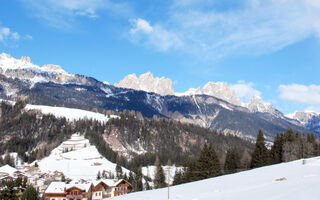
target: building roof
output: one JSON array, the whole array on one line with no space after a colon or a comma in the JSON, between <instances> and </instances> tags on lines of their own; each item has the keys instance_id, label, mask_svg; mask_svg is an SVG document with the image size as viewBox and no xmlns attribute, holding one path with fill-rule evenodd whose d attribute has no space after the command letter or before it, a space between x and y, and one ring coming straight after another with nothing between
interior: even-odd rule
<instances>
[{"instance_id":1,"label":"building roof","mask_svg":"<svg viewBox=\"0 0 320 200\"><path fill-rule=\"evenodd\" d=\"M0 168L0 172L3 172L9 174L11 176L13 176L14 173L18 171L17 169L12 167L9 165L5 165L1 167Z\"/></svg>"},{"instance_id":2,"label":"building roof","mask_svg":"<svg viewBox=\"0 0 320 200\"><path fill-rule=\"evenodd\" d=\"M46 190L45 193L64 193L65 191L66 184L63 182L51 182L51 183Z\"/></svg>"},{"instance_id":3,"label":"building roof","mask_svg":"<svg viewBox=\"0 0 320 200\"><path fill-rule=\"evenodd\" d=\"M66 190L70 189L74 187L78 188L85 191L86 192L88 192L92 184L93 183L89 183L87 184L66 184Z\"/></svg>"},{"instance_id":4,"label":"building roof","mask_svg":"<svg viewBox=\"0 0 320 200\"><path fill-rule=\"evenodd\" d=\"M52 182L48 187L45 192L46 193L56 193L54 194L64 193L66 189L67 190L72 188L75 187L79 189L84 190L86 192L88 192L92 184L67 184L63 182Z\"/></svg>"},{"instance_id":5,"label":"building roof","mask_svg":"<svg viewBox=\"0 0 320 200\"><path fill-rule=\"evenodd\" d=\"M102 182L109 186L110 187L114 187L116 186L123 181L124 181L128 182L126 180L122 179L120 179L117 181L113 179L102 179L104 180L95 181L94 180L93 185L96 186L100 183Z\"/></svg>"}]
</instances>

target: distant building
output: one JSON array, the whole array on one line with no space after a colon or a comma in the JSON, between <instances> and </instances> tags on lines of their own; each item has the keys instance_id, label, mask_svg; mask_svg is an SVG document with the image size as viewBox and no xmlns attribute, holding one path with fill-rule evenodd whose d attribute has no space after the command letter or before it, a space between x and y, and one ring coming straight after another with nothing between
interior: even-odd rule
<instances>
[{"instance_id":1,"label":"distant building","mask_svg":"<svg viewBox=\"0 0 320 200\"><path fill-rule=\"evenodd\" d=\"M106 180L97 181L94 183L78 184L74 183L67 184L63 182L52 182L46 190L44 194L45 200L69 200L73 199L82 200L100 200L125 194L130 193L132 188L131 184L126 181L122 179L117 181L115 180L108 179Z\"/></svg>"},{"instance_id":2,"label":"distant building","mask_svg":"<svg viewBox=\"0 0 320 200\"><path fill-rule=\"evenodd\" d=\"M47 200L69 200L73 199L82 200L92 200L92 193L94 189L93 184L67 184L63 182L52 182L48 187L45 192L44 195L44 199Z\"/></svg>"},{"instance_id":3,"label":"distant building","mask_svg":"<svg viewBox=\"0 0 320 200\"><path fill-rule=\"evenodd\" d=\"M0 168L0 181L3 181L14 180L20 177L21 178L22 178L26 177L24 173L9 165L5 165L1 167Z\"/></svg>"},{"instance_id":4,"label":"distant building","mask_svg":"<svg viewBox=\"0 0 320 200\"><path fill-rule=\"evenodd\" d=\"M121 179L117 181L110 179L105 179L107 180L103 180L95 182L94 185L95 190L94 190L92 199L95 200L100 200L106 198L117 196L125 194L130 193L132 189L132 187L130 183L123 179Z\"/></svg>"},{"instance_id":5,"label":"distant building","mask_svg":"<svg viewBox=\"0 0 320 200\"><path fill-rule=\"evenodd\" d=\"M89 140L84 138L85 137L77 133L71 136L71 138L61 144L61 147L64 152L78 150L82 149L88 146L90 146Z\"/></svg>"}]
</instances>

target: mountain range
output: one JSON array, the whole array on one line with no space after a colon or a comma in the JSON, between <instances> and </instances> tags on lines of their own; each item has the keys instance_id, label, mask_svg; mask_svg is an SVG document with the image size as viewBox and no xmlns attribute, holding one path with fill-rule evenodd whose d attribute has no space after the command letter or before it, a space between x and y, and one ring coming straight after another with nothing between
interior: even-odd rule
<instances>
[{"instance_id":1,"label":"mountain range","mask_svg":"<svg viewBox=\"0 0 320 200\"><path fill-rule=\"evenodd\" d=\"M10 100L14 100L18 98L22 98L28 103L33 104L55 106L61 106L89 110L97 109L98 111L109 110L115 111L132 110L139 112L146 117L153 117L155 116L167 118L184 122L197 124L207 128L212 128L227 134L237 135L244 138L253 139L256 135L259 129L263 130L270 141L276 134L290 128L296 131L304 132L313 131L319 134L319 115L315 115L305 123L296 117L291 116L286 116L275 108L269 103L264 102L259 96L254 96L248 104L242 103L235 93L231 91L227 83L221 82L209 82L202 88L193 88L184 93L175 93L170 79L164 77L160 78L155 77L149 72L138 77L134 74L129 75L117 84L111 85L86 76L68 73L59 66L55 65L45 65L41 67L33 64L30 58L26 57L19 59L14 58L8 54L2 53L0 56L0 98Z\"/></svg>"}]
</instances>

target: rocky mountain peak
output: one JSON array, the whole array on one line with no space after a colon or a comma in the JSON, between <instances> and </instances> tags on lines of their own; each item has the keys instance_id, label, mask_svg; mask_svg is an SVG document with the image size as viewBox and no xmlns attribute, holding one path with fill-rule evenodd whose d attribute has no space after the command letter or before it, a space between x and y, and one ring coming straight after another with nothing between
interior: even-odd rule
<instances>
[{"instance_id":1,"label":"rocky mountain peak","mask_svg":"<svg viewBox=\"0 0 320 200\"><path fill-rule=\"evenodd\" d=\"M289 114L286 115L286 117L297 120L303 124L307 124L312 118L318 116L320 117L320 114L312 111L304 111L306 112L300 111L296 111L296 112Z\"/></svg>"},{"instance_id":2,"label":"rocky mountain peak","mask_svg":"<svg viewBox=\"0 0 320 200\"><path fill-rule=\"evenodd\" d=\"M142 90L148 92L153 92L164 96L167 95L172 95L174 94L174 90L172 84L172 80L168 78L163 77L159 78L160 77L154 77L154 75L150 72L146 72L148 73L142 74L138 77L137 78L136 74L131 74L127 76L122 80L118 83L114 85L117 87L128 88L138 90Z\"/></svg>"},{"instance_id":3,"label":"rocky mountain peak","mask_svg":"<svg viewBox=\"0 0 320 200\"><path fill-rule=\"evenodd\" d=\"M254 95L256 96L253 96L248 104L246 104L246 107L252 112L259 112L263 113L266 112L271 114L275 113L276 109L272 106L272 104L265 102L263 100L260 96Z\"/></svg>"},{"instance_id":4,"label":"rocky mountain peak","mask_svg":"<svg viewBox=\"0 0 320 200\"><path fill-rule=\"evenodd\" d=\"M175 94L179 96L188 95L204 95L213 96L226 101L235 105L241 106L240 105L242 104L239 98L235 93L236 92L232 91L231 90L226 82L209 82L201 89L200 87L196 88L191 88L187 91L183 93L177 93Z\"/></svg>"},{"instance_id":5,"label":"rocky mountain peak","mask_svg":"<svg viewBox=\"0 0 320 200\"><path fill-rule=\"evenodd\" d=\"M27 63L31 63L31 58L27 56L22 56L20 60Z\"/></svg>"}]
</instances>

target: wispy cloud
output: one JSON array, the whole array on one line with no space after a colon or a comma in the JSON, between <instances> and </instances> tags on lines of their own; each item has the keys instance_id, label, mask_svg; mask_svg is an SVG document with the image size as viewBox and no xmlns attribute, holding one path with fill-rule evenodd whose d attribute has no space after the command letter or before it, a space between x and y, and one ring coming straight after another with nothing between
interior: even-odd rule
<instances>
[{"instance_id":1,"label":"wispy cloud","mask_svg":"<svg viewBox=\"0 0 320 200\"><path fill-rule=\"evenodd\" d=\"M320 85L314 85L314 84L307 86L308 85L295 84L291 84L289 85L280 85L278 89L280 94L280 98L284 100L290 101L296 103L304 104L308 106L307 110L312 110L320 112Z\"/></svg>"},{"instance_id":2,"label":"wispy cloud","mask_svg":"<svg viewBox=\"0 0 320 200\"><path fill-rule=\"evenodd\" d=\"M309 36L320 34L320 8L319 1L315 0L283 0L279 1L271 0L240 0L236 2L225 1L207 0L174 0L169 10L164 19L152 22L154 28L158 27L159 32L144 33L146 37L150 40L155 37L155 33L160 33L174 39L175 41L179 41L179 45L169 45L161 50L166 50L174 48L189 53L207 57L215 58L233 54L261 54L275 51L301 40ZM160 41L148 43L158 49Z\"/></svg>"},{"instance_id":3,"label":"wispy cloud","mask_svg":"<svg viewBox=\"0 0 320 200\"><path fill-rule=\"evenodd\" d=\"M109 12L115 15L116 14L122 15L122 14L131 12L129 6L125 3L116 3L110 0L48 0L44 1L40 0L20 0L22 3L28 10L31 15L41 20L51 27L60 28L67 28L71 27L76 20L77 17L97 18L99 16L98 13L99 11L104 10Z\"/></svg>"},{"instance_id":4,"label":"wispy cloud","mask_svg":"<svg viewBox=\"0 0 320 200\"><path fill-rule=\"evenodd\" d=\"M157 25L151 26L149 22L143 19L139 18L137 19L132 19L131 21L132 27L129 32L130 32L131 38L134 42L139 43L141 43L147 46L151 46L156 48L161 51L165 51L172 48L177 48L181 47L182 43L180 39L172 32L170 32L164 29L161 25Z\"/></svg>"},{"instance_id":5,"label":"wispy cloud","mask_svg":"<svg viewBox=\"0 0 320 200\"><path fill-rule=\"evenodd\" d=\"M252 97L255 96L260 96L261 94L260 90L254 89L254 83L250 82L248 82L248 83L242 80L239 80L236 84L232 84L230 85L230 89L235 92L240 99L244 102L249 102Z\"/></svg>"},{"instance_id":6,"label":"wispy cloud","mask_svg":"<svg viewBox=\"0 0 320 200\"><path fill-rule=\"evenodd\" d=\"M1 43L5 43L11 41L17 41L21 38L20 37L19 33L15 32L13 32L9 29L11 28L5 27L0 27L0 41Z\"/></svg>"}]
</instances>

